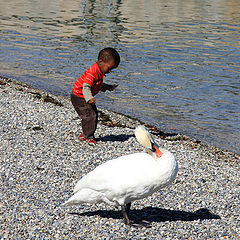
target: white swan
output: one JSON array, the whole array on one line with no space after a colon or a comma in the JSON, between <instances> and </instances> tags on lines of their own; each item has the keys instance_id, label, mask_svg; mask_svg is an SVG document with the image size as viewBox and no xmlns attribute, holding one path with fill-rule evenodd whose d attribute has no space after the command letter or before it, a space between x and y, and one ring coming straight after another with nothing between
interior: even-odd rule
<instances>
[{"instance_id":1,"label":"white swan","mask_svg":"<svg viewBox=\"0 0 240 240\"><path fill-rule=\"evenodd\" d=\"M74 195L62 205L65 206L78 205L84 203L93 203L104 202L113 206L121 206L125 224L130 224L128 215L132 201L144 198L150 195L156 191L172 183L176 176L178 171L178 165L172 153L171 153L165 149L160 149L144 126L140 126L136 128L135 133L137 140L146 148L148 153L142 152L123 156L106 162L100 165L86 175L81 179L79 181L74 188Z\"/></svg>"}]
</instances>

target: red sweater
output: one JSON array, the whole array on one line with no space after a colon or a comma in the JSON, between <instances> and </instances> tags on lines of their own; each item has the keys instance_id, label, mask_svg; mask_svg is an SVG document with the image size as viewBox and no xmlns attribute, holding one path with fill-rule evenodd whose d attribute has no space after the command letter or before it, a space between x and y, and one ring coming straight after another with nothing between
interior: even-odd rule
<instances>
[{"instance_id":1,"label":"red sweater","mask_svg":"<svg viewBox=\"0 0 240 240\"><path fill-rule=\"evenodd\" d=\"M103 81L103 74L100 69L97 63L97 62L95 63L83 73L83 75L79 77L77 81L75 82L73 86L74 86L72 90L75 95L79 97L84 98L82 90L84 81L85 82L91 86L91 91L93 96L97 94L101 89L101 88Z\"/></svg>"}]
</instances>

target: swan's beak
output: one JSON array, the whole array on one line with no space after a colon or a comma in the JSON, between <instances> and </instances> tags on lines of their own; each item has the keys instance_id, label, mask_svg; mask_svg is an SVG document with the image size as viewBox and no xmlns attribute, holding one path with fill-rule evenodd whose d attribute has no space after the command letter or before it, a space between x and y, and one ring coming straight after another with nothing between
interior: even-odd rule
<instances>
[{"instance_id":1,"label":"swan's beak","mask_svg":"<svg viewBox=\"0 0 240 240\"><path fill-rule=\"evenodd\" d=\"M157 144L152 143L152 147L151 151L155 152L155 153L158 159L159 158L163 155L163 154L156 145Z\"/></svg>"}]
</instances>

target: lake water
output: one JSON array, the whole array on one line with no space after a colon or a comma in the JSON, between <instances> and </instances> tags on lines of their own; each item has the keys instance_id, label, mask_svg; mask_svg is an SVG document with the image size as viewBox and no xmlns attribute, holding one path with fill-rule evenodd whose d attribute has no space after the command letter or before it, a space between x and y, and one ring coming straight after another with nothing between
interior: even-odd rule
<instances>
[{"instance_id":1,"label":"lake water","mask_svg":"<svg viewBox=\"0 0 240 240\"><path fill-rule=\"evenodd\" d=\"M170 0L166 1L156 0L55 0L48 1L16 0L0 1L0 72L1 76L11 77L41 89L61 95L69 96L74 81L96 60L98 52L104 47L109 46L116 48L121 56L121 65L105 78L106 82L120 85L114 92L102 93L98 95L98 106L104 108L129 115L161 128L165 131L182 133L219 147L239 153L240 137L240 0L184 0Z\"/></svg>"}]
</instances>

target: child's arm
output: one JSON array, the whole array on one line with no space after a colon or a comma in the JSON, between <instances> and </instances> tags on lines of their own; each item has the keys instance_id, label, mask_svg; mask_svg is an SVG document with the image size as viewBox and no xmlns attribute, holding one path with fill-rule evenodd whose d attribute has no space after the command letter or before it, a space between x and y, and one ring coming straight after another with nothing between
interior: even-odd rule
<instances>
[{"instance_id":1,"label":"child's arm","mask_svg":"<svg viewBox=\"0 0 240 240\"><path fill-rule=\"evenodd\" d=\"M93 96L91 92L91 86L89 84L85 83L83 83L83 90L82 88L83 95L86 101L86 102L91 104L96 103L96 100Z\"/></svg>"},{"instance_id":2,"label":"child's arm","mask_svg":"<svg viewBox=\"0 0 240 240\"><path fill-rule=\"evenodd\" d=\"M116 84L112 85L104 83L102 85L101 91L106 92L104 91L110 90L108 91L112 91L119 85Z\"/></svg>"}]
</instances>

